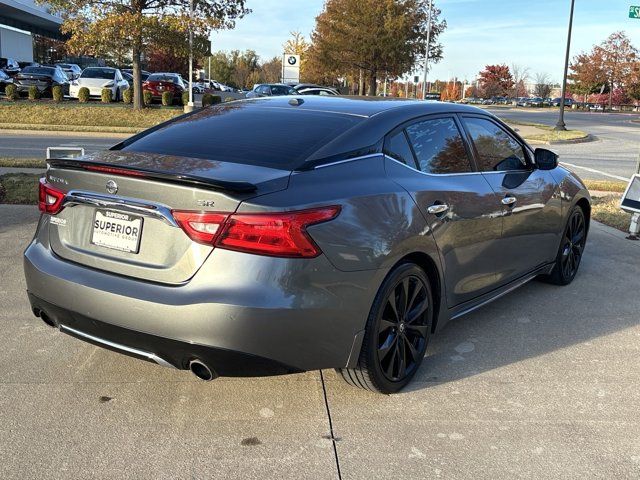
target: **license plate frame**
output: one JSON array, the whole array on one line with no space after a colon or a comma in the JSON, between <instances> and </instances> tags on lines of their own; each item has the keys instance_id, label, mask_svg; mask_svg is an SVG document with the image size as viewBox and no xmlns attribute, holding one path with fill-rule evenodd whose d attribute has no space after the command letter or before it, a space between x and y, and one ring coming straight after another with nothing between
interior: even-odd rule
<instances>
[{"instance_id":1,"label":"license plate frame","mask_svg":"<svg viewBox=\"0 0 640 480\"><path fill-rule=\"evenodd\" d=\"M142 216L134 215L127 213L109 209L96 209L91 227L90 243L97 246L124 253L139 254L144 221Z\"/></svg>"}]
</instances>

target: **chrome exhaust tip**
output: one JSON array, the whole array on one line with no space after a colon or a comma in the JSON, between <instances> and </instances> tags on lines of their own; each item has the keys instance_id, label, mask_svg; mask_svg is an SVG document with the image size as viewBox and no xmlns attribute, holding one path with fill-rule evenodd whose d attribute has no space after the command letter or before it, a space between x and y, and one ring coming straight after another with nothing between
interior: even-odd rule
<instances>
[{"instance_id":1,"label":"chrome exhaust tip","mask_svg":"<svg viewBox=\"0 0 640 480\"><path fill-rule=\"evenodd\" d=\"M189 369L195 376L204 381L209 381L213 380L219 376L205 364L199 360L195 359L189 363Z\"/></svg>"}]
</instances>

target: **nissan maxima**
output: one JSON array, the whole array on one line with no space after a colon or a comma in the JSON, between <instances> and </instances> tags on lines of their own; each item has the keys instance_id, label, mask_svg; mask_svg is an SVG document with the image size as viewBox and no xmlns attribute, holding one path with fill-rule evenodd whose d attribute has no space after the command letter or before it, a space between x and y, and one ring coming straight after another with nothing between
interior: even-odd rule
<instances>
[{"instance_id":1,"label":"nissan maxima","mask_svg":"<svg viewBox=\"0 0 640 480\"><path fill-rule=\"evenodd\" d=\"M218 376L259 376L335 368L349 384L376 392L395 393L410 381L423 361L429 339L446 324L537 277L557 285L571 284L580 266L589 227L591 197L579 178L558 164L558 157L548 149L533 149L494 115L473 107L448 103L289 96L237 101L204 108L169 121L119 143L107 151L76 158L53 158L40 184L39 207L42 213L34 239L24 253L24 266L32 312L49 325L82 340L161 365L186 370L207 381Z\"/></svg>"}]
</instances>

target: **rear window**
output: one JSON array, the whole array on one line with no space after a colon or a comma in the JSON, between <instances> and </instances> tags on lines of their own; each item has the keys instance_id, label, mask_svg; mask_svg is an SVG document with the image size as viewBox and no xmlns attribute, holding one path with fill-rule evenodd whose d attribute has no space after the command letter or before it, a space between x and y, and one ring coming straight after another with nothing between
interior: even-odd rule
<instances>
[{"instance_id":1,"label":"rear window","mask_svg":"<svg viewBox=\"0 0 640 480\"><path fill-rule=\"evenodd\" d=\"M52 75L56 72L54 68L46 67L27 67L22 70L22 73L26 74L43 75Z\"/></svg>"},{"instance_id":2,"label":"rear window","mask_svg":"<svg viewBox=\"0 0 640 480\"><path fill-rule=\"evenodd\" d=\"M114 80L115 70L106 68L107 69L99 68L86 68L82 73L80 77L81 78L107 79Z\"/></svg>"},{"instance_id":3,"label":"rear window","mask_svg":"<svg viewBox=\"0 0 640 480\"><path fill-rule=\"evenodd\" d=\"M363 120L359 117L291 108L265 107L240 103L205 109L171 123L125 146L122 150L132 152L142 152L213 160L291 170L324 145Z\"/></svg>"},{"instance_id":4,"label":"rear window","mask_svg":"<svg viewBox=\"0 0 640 480\"><path fill-rule=\"evenodd\" d=\"M177 75L157 74L152 74L148 76L147 80L150 81L159 81L173 83L177 83L178 79Z\"/></svg>"}]
</instances>

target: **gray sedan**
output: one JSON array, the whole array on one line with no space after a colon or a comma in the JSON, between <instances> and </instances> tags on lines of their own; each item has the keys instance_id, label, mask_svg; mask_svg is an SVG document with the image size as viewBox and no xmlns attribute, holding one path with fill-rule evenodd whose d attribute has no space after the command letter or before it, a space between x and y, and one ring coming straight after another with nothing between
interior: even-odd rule
<instances>
[{"instance_id":1,"label":"gray sedan","mask_svg":"<svg viewBox=\"0 0 640 480\"><path fill-rule=\"evenodd\" d=\"M230 102L184 115L137 135L104 152L77 158L53 158L40 185L40 220L35 237L25 252L24 266L32 312L46 323L82 340L166 366L190 371L200 378L283 374L335 367L349 384L376 392L395 393L410 381L423 361L429 339L449 321L474 310L537 277L557 285L568 285L577 274L588 233L591 203L587 189L576 176L559 165L555 153L530 147L512 129L484 110L450 103L291 96Z\"/></svg>"}]
</instances>

